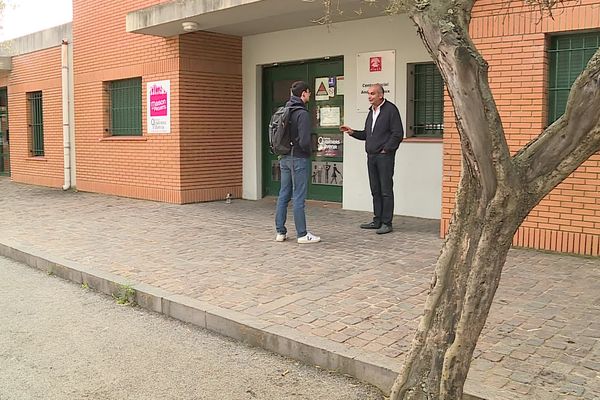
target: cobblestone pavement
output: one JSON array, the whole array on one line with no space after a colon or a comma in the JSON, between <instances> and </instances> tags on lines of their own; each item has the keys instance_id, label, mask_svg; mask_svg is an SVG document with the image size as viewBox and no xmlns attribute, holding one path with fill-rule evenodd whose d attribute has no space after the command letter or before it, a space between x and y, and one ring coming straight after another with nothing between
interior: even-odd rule
<instances>
[{"instance_id":1,"label":"cobblestone pavement","mask_svg":"<svg viewBox=\"0 0 600 400\"><path fill-rule=\"evenodd\" d=\"M185 205L175 205L85 193L77 193L12 183L8 178L0 178L0 242L9 241L158 287L218 306L252 315L270 323L290 327L306 335L326 338L357 350L394 360L399 368L408 350L422 310L434 264L442 243L438 236L439 221L396 216L394 234L380 235L359 229L357 225L370 219L370 213L349 211L310 203L307 214L309 229L323 238L322 244L298 245L294 239L280 244L274 241L274 200L219 202ZM476 350L466 388L484 388L492 399L600 399L600 259L513 249L509 254L501 282L485 328Z\"/></svg>"}]
</instances>

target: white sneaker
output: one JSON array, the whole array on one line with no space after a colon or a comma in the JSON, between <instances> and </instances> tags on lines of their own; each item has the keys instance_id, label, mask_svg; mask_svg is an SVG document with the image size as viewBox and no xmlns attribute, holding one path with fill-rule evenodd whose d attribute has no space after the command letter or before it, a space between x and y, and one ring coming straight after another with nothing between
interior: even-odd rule
<instances>
[{"instance_id":1,"label":"white sneaker","mask_svg":"<svg viewBox=\"0 0 600 400\"><path fill-rule=\"evenodd\" d=\"M278 242L282 242L286 240L287 238L287 234L277 233L275 240Z\"/></svg>"},{"instance_id":2,"label":"white sneaker","mask_svg":"<svg viewBox=\"0 0 600 400\"><path fill-rule=\"evenodd\" d=\"M309 232L304 236L298 238L297 241L300 244L305 244L316 243L320 242L321 238Z\"/></svg>"}]
</instances>

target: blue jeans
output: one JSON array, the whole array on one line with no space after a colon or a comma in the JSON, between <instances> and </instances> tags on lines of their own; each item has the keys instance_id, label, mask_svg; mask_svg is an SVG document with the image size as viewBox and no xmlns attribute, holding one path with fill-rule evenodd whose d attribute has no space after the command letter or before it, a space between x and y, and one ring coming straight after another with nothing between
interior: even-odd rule
<instances>
[{"instance_id":1,"label":"blue jeans","mask_svg":"<svg viewBox=\"0 0 600 400\"><path fill-rule=\"evenodd\" d=\"M287 232L285 225L287 218L287 207L290 200L293 199L293 212L295 225L297 233L297 237L301 237L307 235L305 211L305 200L307 195L308 185L308 174L310 163L310 159L306 158L300 158L287 155L280 158L281 181L281 185L276 208L276 216L275 220L277 233L286 234Z\"/></svg>"}]
</instances>

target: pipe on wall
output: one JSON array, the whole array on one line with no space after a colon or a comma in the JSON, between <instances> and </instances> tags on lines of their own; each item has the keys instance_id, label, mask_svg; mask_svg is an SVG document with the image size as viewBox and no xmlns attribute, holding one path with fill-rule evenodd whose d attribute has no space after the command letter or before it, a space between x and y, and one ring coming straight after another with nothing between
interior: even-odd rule
<instances>
[{"instance_id":1,"label":"pipe on wall","mask_svg":"<svg viewBox=\"0 0 600 400\"><path fill-rule=\"evenodd\" d=\"M61 46L61 64L62 86L62 109L63 131L63 144L64 166L64 179L63 190L67 190L71 188L72 184L71 173L71 143L70 132L71 128L70 123L70 98L69 75L68 41L64 39Z\"/></svg>"}]
</instances>

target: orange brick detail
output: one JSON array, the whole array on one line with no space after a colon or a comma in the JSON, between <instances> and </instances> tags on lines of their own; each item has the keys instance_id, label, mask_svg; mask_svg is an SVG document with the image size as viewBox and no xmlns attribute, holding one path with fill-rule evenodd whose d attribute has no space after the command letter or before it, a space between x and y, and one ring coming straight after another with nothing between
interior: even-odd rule
<instances>
[{"instance_id":1,"label":"orange brick detail","mask_svg":"<svg viewBox=\"0 0 600 400\"><path fill-rule=\"evenodd\" d=\"M11 180L18 182L53 187L63 187L63 136L62 111L61 56L61 47L56 47L22 55L12 57L12 70L0 77L0 84L7 87L10 143ZM42 91L42 106L44 145L44 157L32 157L30 152L31 134L28 124L28 109L27 92Z\"/></svg>"},{"instance_id":2,"label":"orange brick detail","mask_svg":"<svg viewBox=\"0 0 600 400\"><path fill-rule=\"evenodd\" d=\"M77 176L78 189L116 195L176 203L184 203L222 199L229 193L236 197L241 197L242 177L242 121L241 38L206 32L200 32L167 38L129 33L125 32L125 15L129 12L166 2L155 0L131 0L120 2L73 0L74 69ZM142 77L142 137L107 139L108 116L106 111L108 104L104 86L109 80ZM146 83L158 80L170 80L171 94L171 134L148 134L146 123Z\"/></svg>"}]
</instances>

